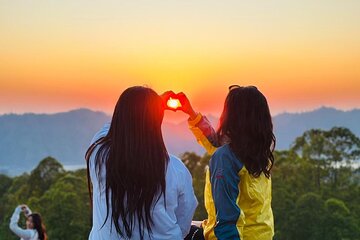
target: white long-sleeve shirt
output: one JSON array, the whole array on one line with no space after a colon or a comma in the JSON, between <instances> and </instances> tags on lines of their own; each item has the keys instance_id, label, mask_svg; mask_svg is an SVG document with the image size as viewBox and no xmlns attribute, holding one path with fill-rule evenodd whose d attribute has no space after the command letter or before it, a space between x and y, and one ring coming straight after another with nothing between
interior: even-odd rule
<instances>
[{"instance_id":1,"label":"white long-sleeve shirt","mask_svg":"<svg viewBox=\"0 0 360 240\"><path fill-rule=\"evenodd\" d=\"M36 229L23 229L18 226L18 222L20 217L21 209L21 205L17 206L10 220L9 229L13 232L19 237L22 239L20 240L38 240L38 233ZM30 215L31 213L31 211L28 207L27 209Z\"/></svg>"},{"instance_id":2,"label":"white long-sleeve shirt","mask_svg":"<svg viewBox=\"0 0 360 240\"><path fill-rule=\"evenodd\" d=\"M158 240L176 240L184 239L189 232L193 215L197 205L197 200L194 194L191 175L181 160L174 156L170 155L166 173L166 187L165 192L166 200L166 209L164 200L161 196L153 208L152 216L153 222L151 239ZM103 227L106 215L106 197L105 186L106 168L102 166L100 175L101 181L99 186L99 181L95 169L95 157L97 149L96 148L90 158L90 176L93 188L93 225L89 237L90 240L104 240L121 239L117 233L111 218L111 205L110 208L110 215ZM109 124L106 124L95 136L92 141L93 142L106 135L109 129ZM139 232L139 226L135 225L131 239L140 239ZM144 239L149 239L147 230L145 227ZM120 224L121 227L121 220L119 220ZM137 223L136 219L134 222Z\"/></svg>"}]
</instances>

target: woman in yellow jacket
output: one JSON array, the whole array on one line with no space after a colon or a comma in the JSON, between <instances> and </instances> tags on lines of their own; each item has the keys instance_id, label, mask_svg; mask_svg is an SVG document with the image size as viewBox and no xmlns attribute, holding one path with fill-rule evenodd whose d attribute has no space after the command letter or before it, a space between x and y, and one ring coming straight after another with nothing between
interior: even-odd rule
<instances>
[{"instance_id":1,"label":"woman in yellow jacket","mask_svg":"<svg viewBox=\"0 0 360 240\"><path fill-rule=\"evenodd\" d=\"M221 116L219 129L215 132L206 117L194 111L187 97L182 92L177 95L182 105L181 110L189 115L189 127L200 144L212 155L206 175L205 195L205 205L209 218L202 223L205 239L218 239L271 240L274 234L273 215L271 205L271 169L274 162L273 152L275 145L275 139L271 117L266 97L255 87L241 87L237 85L229 86L229 92L226 98L223 111Z\"/></svg>"}]
</instances>

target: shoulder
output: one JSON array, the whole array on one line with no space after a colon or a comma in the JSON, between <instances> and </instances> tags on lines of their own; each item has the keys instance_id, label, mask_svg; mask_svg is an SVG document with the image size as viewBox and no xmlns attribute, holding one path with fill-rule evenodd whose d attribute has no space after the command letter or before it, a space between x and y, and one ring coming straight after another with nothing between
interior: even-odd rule
<instances>
[{"instance_id":1,"label":"shoulder","mask_svg":"<svg viewBox=\"0 0 360 240\"><path fill-rule=\"evenodd\" d=\"M239 171L243 168L244 164L237 158L235 154L231 149L229 145L230 144L225 144L217 149L213 155L210 160L210 169L220 167L224 169L228 168L235 169L237 170L235 171Z\"/></svg>"},{"instance_id":2,"label":"shoulder","mask_svg":"<svg viewBox=\"0 0 360 240\"><path fill-rule=\"evenodd\" d=\"M110 128L110 123L105 123L107 124L104 124L102 128L95 134L91 141L91 145L92 144L101 138L106 136Z\"/></svg>"},{"instance_id":3,"label":"shoulder","mask_svg":"<svg viewBox=\"0 0 360 240\"><path fill-rule=\"evenodd\" d=\"M213 156L219 156L230 155L231 151L229 144L225 144L225 145L218 147L216 151L214 152Z\"/></svg>"},{"instance_id":4,"label":"shoulder","mask_svg":"<svg viewBox=\"0 0 360 240\"><path fill-rule=\"evenodd\" d=\"M173 179L175 177L178 181L183 182L183 180L188 179L192 179L191 173L190 172L183 162L177 157L173 155L169 154L169 161L167 169L167 175L172 176Z\"/></svg>"},{"instance_id":5,"label":"shoulder","mask_svg":"<svg viewBox=\"0 0 360 240\"><path fill-rule=\"evenodd\" d=\"M169 155L169 162L167 168L166 175L167 187L182 190L192 188L192 177L190 172L185 165L178 157L171 155Z\"/></svg>"},{"instance_id":6,"label":"shoulder","mask_svg":"<svg viewBox=\"0 0 360 240\"><path fill-rule=\"evenodd\" d=\"M168 166L171 170L175 170L176 172L184 174L185 173L189 172L187 168L183 162L177 157L171 154L169 154L169 161Z\"/></svg>"}]
</instances>

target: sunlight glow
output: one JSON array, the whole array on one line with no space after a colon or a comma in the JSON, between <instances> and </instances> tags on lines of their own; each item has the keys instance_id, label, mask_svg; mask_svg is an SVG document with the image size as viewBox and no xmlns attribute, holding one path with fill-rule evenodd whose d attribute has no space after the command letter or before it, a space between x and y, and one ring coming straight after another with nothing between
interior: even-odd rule
<instances>
[{"instance_id":1,"label":"sunlight glow","mask_svg":"<svg viewBox=\"0 0 360 240\"><path fill-rule=\"evenodd\" d=\"M182 106L181 105L181 104L179 100L177 99L170 98L167 102L167 106L171 108L176 109Z\"/></svg>"}]
</instances>

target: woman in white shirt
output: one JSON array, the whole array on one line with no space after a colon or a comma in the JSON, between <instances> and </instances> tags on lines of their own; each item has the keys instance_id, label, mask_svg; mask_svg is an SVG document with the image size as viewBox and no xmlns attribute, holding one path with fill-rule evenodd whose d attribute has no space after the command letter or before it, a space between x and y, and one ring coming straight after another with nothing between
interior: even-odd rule
<instances>
[{"instance_id":1,"label":"woman in white shirt","mask_svg":"<svg viewBox=\"0 0 360 240\"><path fill-rule=\"evenodd\" d=\"M146 87L130 87L121 94L114 111L111 123L104 126L94 137L86 155L88 174L90 196L92 197L93 225L89 236L90 240L134 239L138 240L144 239L181 240L189 233L192 217L197 205L197 201L193 191L191 175L183 163L176 157L168 154L164 144L161 129L164 112L164 99L151 89Z\"/></svg>"},{"instance_id":2,"label":"woman in white shirt","mask_svg":"<svg viewBox=\"0 0 360 240\"><path fill-rule=\"evenodd\" d=\"M42 220L40 214L36 213L32 213L28 206L24 204L16 207L12 216L9 224L10 230L23 240L47 240L46 231L44 225L42 224ZM20 217L20 212L23 212L26 218L26 229L24 229L18 226L18 222Z\"/></svg>"}]
</instances>

